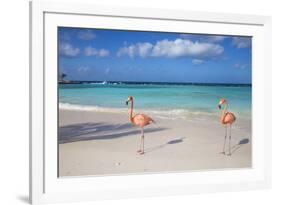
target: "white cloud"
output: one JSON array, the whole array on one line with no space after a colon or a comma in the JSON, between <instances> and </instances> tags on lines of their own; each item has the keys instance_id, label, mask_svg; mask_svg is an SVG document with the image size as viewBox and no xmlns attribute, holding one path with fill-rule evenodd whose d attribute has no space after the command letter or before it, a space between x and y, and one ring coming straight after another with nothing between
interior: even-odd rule
<instances>
[{"instance_id":1,"label":"white cloud","mask_svg":"<svg viewBox=\"0 0 281 205\"><path fill-rule=\"evenodd\" d=\"M185 39L179 38L175 40L163 40L159 41L154 45L150 43L139 43L124 47L120 48L117 54L118 56L122 56L127 55L131 57L139 56L143 58L146 57L166 57L170 58L187 57L202 58L215 57L221 55L225 49L223 47L217 44L202 42L204 43L195 42Z\"/></svg>"},{"instance_id":2,"label":"white cloud","mask_svg":"<svg viewBox=\"0 0 281 205\"><path fill-rule=\"evenodd\" d=\"M106 57L110 55L110 52L108 50L104 49L97 49L90 46L86 47L84 51L85 55L90 57L91 56L102 57Z\"/></svg>"},{"instance_id":3,"label":"white cloud","mask_svg":"<svg viewBox=\"0 0 281 205\"><path fill-rule=\"evenodd\" d=\"M96 38L96 37L95 33L91 30L87 29L83 30L82 30L78 32L78 38L82 40L91 40Z\"/></svg>"},{"instance_id":4,"label":"white cloud","mask_svg":"<svg viewBox=\"0 0 281 205\"><path fill-rule=\"evenodd\" d=\"M192 64L196 65L200 65L200 64L204 63L204 61L200 59L193 59L192 62Z\"/></svg>"},{"instance_id":5,"label":"white cloud","mask_svg":"<svg viewBox=\"0 0 281 205\"><path fill-rule=\"evenodd\" d=\"M238 63L234 64L234 68L241 69L245 69L247 66L247 64L243 64Z\"/></svg>"},{"instance_id":6,"label":"white cloud","mask_svg":"<svg viewBox=\"0 0 281 205\"><path fill-rule=\"evenodd\" d=\"M78 54L79 56L80 50L79 48L75 48L75 47L68 43L60 43L59 46L59 54L65 57L76 57Z\"/></svg>"},{"instance_id":7,"label":"white cloud","mask_svg":"<svg viewBox=\"0 0 281 205\"><path fill-rule=\"evenodd\" d=\"M164 56L173 58L176 57L182 57L186 56L191 57L212 57L217 56L223 53L224 50L222 46L215 44L209 43L205 43L193 42L189 40L177 39L173 41L165 40L164 40L157 42L153 49L152 54L152 56Z\"/></svg>"},{"instance_id":8,"label":"white cloud","mask_svg":"<svg viewBox=\"0 0 281 205\"><path fill-rule=\"evenodd\" d=\"M139 49L138 51L140 56L143 57L147 57L151 51L153 47L153 45L149 43L143 43L145 44L141 44L138 48Z\"/></svg>"},{"instance_id":9,"label":"white cloud","mask_svg":"<svg viewBox=\"0 0 281 205\"><path fill-rule=\"evenodd\" d=\"M86 66L82 66L77 69L79 72L85 72L89 70L90 68Z\"/></svg>"},{"instance_id":10,"label":"white cloud","mask_svg":"<svg viewBox=\"0 0 281 205\"><path fill-rule=\"evenodd\" d=\"M99 52L98 56L101 57L106 57L110 55L110 52L108 50L104 49L101 49L97 52Z\"/></svg>"},{"instance_id":11,"label":"white cloud","mask_svg":"<svg viewBox=\"0 0 281 205\"><path fill-rule=\"evenodd\" d=\"M146 43L139 43L124 47L119 49L117 53L117 56L120 56L127 55L132 58L132 57L139 56L143 58L144 58L150 55L153 47L154 46L150 43L144 42Z\"/></svg>"},{"instance_id":12,"label":"white cloud","mask_svg":"<svg viewBox=\"0 0 281 205\"><path fill-rule=\"evenodd\" d=\"M97 50L96 49L89 46L87 47L86 47L84 51L86 56L92 56L97 55Z\"/></svg>"},{"instance_id":13,"label":"white cloud","mask_svg":"<svg viewBox=\"0 0 281 205\"><path fill-rule=\"evenodd\" d=\"M249 37L233 37L232 42L232 44L238 48L246 48L251 46L251 38Z\"/></svg>"}]
</instances>

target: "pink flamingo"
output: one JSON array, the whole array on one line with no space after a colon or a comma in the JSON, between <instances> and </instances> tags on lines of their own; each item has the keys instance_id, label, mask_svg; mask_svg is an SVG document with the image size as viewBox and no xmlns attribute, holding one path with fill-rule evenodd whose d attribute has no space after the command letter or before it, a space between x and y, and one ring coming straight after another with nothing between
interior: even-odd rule
<instances>
[{"instance_id":1,"label":"pink flamingo","mask_svg":"<svg viewBox=\"0 0 281 205\"><path fill-rule=\"evenodd\" d=\"M141 129L141 139L140 148L137 152L140 154L144 154L144 128L145 126L150 124L151 122L155 122L152 118L144 114L137 114L133 116L133 97L131 96L130 95L126 102L126 104L127 106L130 101L131 103L131 105L129 118L131 122L134 126L139 126Z\"/></svg>"},{"instance_id":2,"label":"pink flamingo","mask_svg":"<svg viewBox=\"0 0 281 205\"><path fill-rule=\"evenodd\" d=\"M225 136L223 149L222 154L225 154L225 146L227 135L227 128L229 125L229 156L231 156L231 127L233 123L234 123L236 119L235 115L231 112L227 112L228 107L228 103L227 103L226 99L221 99L219 103L218 108L221 109L221 106L224 105L224 109L221 116L220 121L224 126L225 124Z\"/></svg>"}]
</instances>

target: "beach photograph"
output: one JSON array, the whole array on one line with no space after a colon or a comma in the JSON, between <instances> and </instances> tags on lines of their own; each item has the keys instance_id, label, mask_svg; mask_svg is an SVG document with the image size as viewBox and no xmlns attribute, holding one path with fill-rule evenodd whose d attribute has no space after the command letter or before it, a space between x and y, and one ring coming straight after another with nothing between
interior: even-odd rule
<instances>
[{"instance_id":1,"label":"beach photograph","mask_svg":"<svg viewBox=\"0 0 281 205\"><path fill-rule=\"evenodd\" d=\"M239 36L147 31L138 31L86 28L58 27L58 162L58 177L91 176L141 174L221 170L248 169L252 166L252 38L248 36Z\"/></svg>"}]
</instances>

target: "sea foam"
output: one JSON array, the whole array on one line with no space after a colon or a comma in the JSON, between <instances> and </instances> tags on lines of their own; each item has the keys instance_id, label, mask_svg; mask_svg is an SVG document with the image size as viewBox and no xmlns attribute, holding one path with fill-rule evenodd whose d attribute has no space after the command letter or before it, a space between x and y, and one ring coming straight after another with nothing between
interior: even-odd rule
<instances>
[{"instance_id":1,"label":"sea foam","mask_svg":"<svg viewBox=\"0 0 281 205\"><path fill-rule=\"evenodd\" d=\"M134 109L134 114L143 113L151 116L152 117L156 117L162 119L173 119L171 120L178 119L194 119L194 116L197 120L198 119L202 117L210 117L217 116L217 113L203 112L194 111L183 109L172 109L168 110L168 109L164 110L146 109ZM126 108L111 108L89 105L79 105L67 103L59 103L59 108L63 110L70 110L87 111L91 111L105 113L113 113L128 114L130 109Z\"/></svg>"}]
</instances>

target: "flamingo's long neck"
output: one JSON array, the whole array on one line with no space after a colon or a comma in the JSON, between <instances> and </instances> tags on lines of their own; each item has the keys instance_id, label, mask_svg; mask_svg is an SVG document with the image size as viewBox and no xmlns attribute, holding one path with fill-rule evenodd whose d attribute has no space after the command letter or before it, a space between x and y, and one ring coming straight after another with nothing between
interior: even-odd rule
<instances>
[{"instance_id":1,"label":"flamingo's long neck","mask_svg":"<svg viewBox=\"0 0 281 205\"><path fill-rule=\"evenodd\" d=\"M222 111L221 120L222 124L224 121L224 119L227 112L228 106L227 102L226 104L225 102L224 110Z\"/></svg>"},{"instance_id":2,"label":"flamingo's long neck","mask_svg":"<svg viewBox=\"0 0 281 205\"><path fill-rule=\"evenodd\" d=\"M130 115L129 117L131 122L133 123L133 99L131 102Z\"/></svg>"}]
</instances>

